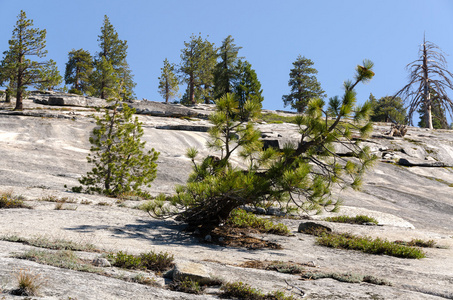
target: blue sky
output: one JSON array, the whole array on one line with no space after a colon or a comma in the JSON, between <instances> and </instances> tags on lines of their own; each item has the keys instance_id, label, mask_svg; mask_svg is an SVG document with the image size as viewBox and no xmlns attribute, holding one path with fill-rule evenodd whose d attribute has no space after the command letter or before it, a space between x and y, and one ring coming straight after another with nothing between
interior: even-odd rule
<instances>
[{"instance_id":1,"label":"blue sky","mask_svg":"<svg viewBox=\"0 0 453 300\"><path fill-rule=\"evenodd\" d=\"M453 1L449 0L288 0L275 1L265 0L196 1L176 0L155 1L151 0L81 0L73 1L51 0L0 0L0 52L7 50L9 40L20 10L24 10L37 28L47 29L47 42L48 58L55 60L63 76L69 50L82 48L94 55L99 49L97 38L100 33L104 15L108 15L120 38L128 42L128 61L135 76L136 87L135 92L138 99L145 98L155 101L163 100L157 92L158 78L165 58L174 63L179 63L181 50L192 34L200 33L218 47L226 36L232 35L237 45L243 47L239 54L249 61L255 70L262 85L264 98L263 107L267 109L285 109L281 97L289 92L288 81L292 63L299 54L313 60L318 71L318 79L329 97L342 94L342 81L353 78L355 66L365 59L371 59L375 64L375 78L368 84L357 89L359 103L365 101L371 92L378 98L395 93L406 83L407 77L406 65L417 58L419 46L425 33L428 40L438 45L446 54L453 55ZM453 71L453 59L448 55L449 69Z\"/></svg>"}]
</instances>

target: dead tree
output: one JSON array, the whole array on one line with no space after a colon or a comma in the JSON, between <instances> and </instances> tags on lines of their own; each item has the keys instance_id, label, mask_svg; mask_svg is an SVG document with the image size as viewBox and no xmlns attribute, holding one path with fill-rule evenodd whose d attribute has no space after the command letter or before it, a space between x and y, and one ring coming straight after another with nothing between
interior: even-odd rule
<instances>
[{"instance_id":1,"label":"dead tree","mask_svg":"<svg viewBox=\"0 0 453 300\"><path fill-rule=\"evenodd\" d=\"M453 74L447 70L447 63L443 53L437 45L428 41L424 41L419 51L419 58L405 66L410 72L409 79L409 83L396 93L394 97L400 96L408 105L408 117L411 126L413 114L417 109L422 108L425 110L425 123L428 129L433 129L431 108L434 100L432 96L433 92L437 94L437 99L442 108L449 113L452 118L453 114L453 102L448 96L446 90L450 89L453 90L453 81L452 83Z\"/></svg>"}]
</instances>

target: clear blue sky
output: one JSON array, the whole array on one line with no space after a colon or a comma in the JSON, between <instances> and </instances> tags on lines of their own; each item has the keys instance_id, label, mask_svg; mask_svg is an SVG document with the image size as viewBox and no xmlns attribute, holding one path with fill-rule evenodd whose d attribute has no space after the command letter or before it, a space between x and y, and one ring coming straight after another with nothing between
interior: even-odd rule
<instances>
[{"instance_id":1,"label":"clear blue sky","mask_svg":"<svg viewBox=\"0 0 453 300\"><path fill-rule=\"evenodd\" d=\"M395 93L406 83L407 77L406 65L417 58L419 46L425 33L428 40L438 45L446 54L453 55L453 0L283 0L279 1L259 0L202 1L170 0L78 0L74 1L50 0L0 0L0 52L7 50L9 40L20 10L24 10L37 28L47 29L47 42L48 58L55 60L63 76L69 50L83 48L93 54L99 51L98 38L104 15L108 15L120 38L128 42L128 61L135 76L136 87L135 92L138 99L145 98L155 101L163 101L157 92L158 78L165 58L174 63L179 63L181 50L192 34L200 33L218 47L226 36L232 35L237 45L243 47L239 54L248 60L257 73L262 85L264 98L263 107L267 109L284 109L281 97L289 92L288 81L292 63L299 54L311 59L319 72L317 77L329 97L342 94L342 82L353 77L355 66L366 58L374 62L376 76L370 83L357 89L359 102L365 101L371 92L378 98ZM453 71L453 59L448 55L449 69Z\"/></svg>"}]
</instances>

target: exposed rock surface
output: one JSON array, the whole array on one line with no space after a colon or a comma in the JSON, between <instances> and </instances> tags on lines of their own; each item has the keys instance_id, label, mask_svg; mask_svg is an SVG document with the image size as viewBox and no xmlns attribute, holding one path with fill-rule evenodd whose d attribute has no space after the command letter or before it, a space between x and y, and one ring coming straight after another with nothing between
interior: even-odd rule
<instances>
[{"instance_id":1,"label":"exposed rock surface","mask_svg":"<svg viewBox=\"0 0 453 300\"><path fill-rule=\"evenodd\" d=\"M335 232L348 232L353 234L408 241L414 238L433 239L441 248L426 248L427 259L411 260L322 247L316 244L316 237L298 232L300 220L278 218L292 230L293 236L258 235L268 241L281 244L283 249L251 250L221 247L198 239L182 231L183 225L171 220L156 220L134 207L141 203L130 199L118 204L116 199L93 195L70 193L64 186L78 186L77 178L89 170L86 160L90 147L88 139L94 125L93 110L81 107L67 109L60 106L49 107L27 100L23 103L27 113L45 113L49 117L33 118L26 114L12 115L2 109L0 116L0 191L10 190L17 195L23 195L34 209L0 209L0 236L9 235L66 239L82 243L91 243L99 248L111 251L124 251L135 254L151 251L165 251L174 255L180 270L183 262L193 263L198 273L231 281L242 281L264 291L282 290L301 296L296 287L304 291L310 299L453 299L452 279L453 259L453 170L449 168L432 165L428 167L397 165L400 160L442 163L453 166L453 131L439 130L431 131L409 127L405 137L390 137L383 134L389 130L390 124L377 124L372 137L365 141L380 158L374 169L365 176L363 190L359 192L348 190L334 196L344 199L340 214L352 216L363 214L376 218L381 226L364 226L334 223L328 225ZM12 257L16 253L21 253L36 248L17 243L0 241L0 299L17 299L7 292L18 286L12 272L25 268L46 276L48 283L41 292L45 299L219 299L214 293L200 296L176 292L159 287L142 285L128 280L133 274L110 267L102 267L110 276L75 271L53 267ZM151 193L173 193L175 184L184 184L191 169L191 161L184 156L187 147L196 147L202 156L209 153L205 143L209 135L204 131L167 130L179 126L210 127L206 120L171 118L139 115L144 127L146 146L160 152L157 179L152 183ZM291 261L306 265L307 271L350 273L375 276L392 282L393 286L380 286L366 283L355 284L326 279L303 281L300 276L240 267L239 263L258 260ZM270 139L297 139L296 127L291 124L260 124L259 128ZM44 196L69 197L78 203L64 204L76 209L55 210L55 203L38 200ZM98 257L99 253L77 253L89 262ZM320 219L334 214L326 214L312 217L313 221L325 225ZM68 120L50 115L69 116ZM207 107L199 113L210 114Z\"/></svg>"},{"instance_id":2,"label":"exposed rock surface","mask_svg":"<svg viewBox=\"0 0 453 300\"><path fill-rule=\"evenodd\" d=\"M58 106L65 106L88 107L104 107L108 106L107 102L106 100L94 97L86 97L74 94L63 93L57 92L52 92L32 92L28 99L32 100L36 103L45 105Z\"/></svg>"}]
</instances>

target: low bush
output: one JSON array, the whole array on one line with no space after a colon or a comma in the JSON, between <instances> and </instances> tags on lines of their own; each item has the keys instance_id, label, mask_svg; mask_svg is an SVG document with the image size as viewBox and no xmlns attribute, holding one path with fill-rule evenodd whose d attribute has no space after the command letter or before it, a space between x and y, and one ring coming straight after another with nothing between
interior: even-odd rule
<instances>
[{"instance_id":1,"label":"low bush","mask_svg":"<svg viewBox=\"0 0 453 300\"><path fill-rule=\"evenodd\" d=\"M412 240L408 242L400 241L395 241L395 243L402 245L419 247L428 248L433 248L437 245L436 244L434 240L429 240L427 241L419 239L412 239Z\"/></svg>"},{"instance_id":2,"label":"low bush","mask_svg":"<svg viewBox=\"0 0 453 300\"><path fill-rule=\"evenodd\" d=\"M252 228L257 230L263 233L268 233L282 235L288 235L290 232L286 225L279 223L276 224L269 220L258 217L252 213L246 211L242 209L236 209L232 211L226 224L233 227L244 228Z\"/></svg>"},{"instance_id":3,"label":"low bush","mask_svg":"<svg viewBox=\"0 0 453 300\"><path fill-rule=\"evenodd\" d=\"M24 197L20 196L15 196L11 194L13 193L9 191L7 192L0 192L0 209L5 208L5 209L16 208L26 208L31 209L32 207L24 203Z\"/></svg>"},{"instance_id":4,"label":"low bush","mask_svg":"<svg viewBox=\"0 0 453 300\"><path fill-rule=\"evenodd\" d=\"M224 284L221 288L223 297L228 297L236 299L259 300L295 300L296 298L292 296L286 296L282 291L276 291L266 294L259 290L254 288L247 284L240 282L234 282L232 283L228 283Z\"/></svg>"},{"instance_id":5,"label":"low bush","mask_svg":"<svg viewBox=\"0 0 453 300\"><path fill-rule=\"evenodd\" d=\"M317 239L318 244L329 247L343 249L358 250L365 253L387 255L403 258L415 258L417 259L425 257L425 253L418 248L403 245L383 239L378 238L374 239L370 237L360 237L349 234L337 234L331 233L329 234L325 233L320 236Z\"/></svg>"},{"instance_id":6,"label":"low bush","mask_svg":"<svg viewBox=\"0 0 453 300\"><path fill-rule=\"evenodd\" d=\"M174 256L166 252L162 252L156 253L152 251L138 255L133 255L120 251L115 254L109 254L108 258L114 266L127 269L144 269L161 272L171 268L174 264L173 262Z\"/></svg>"},{"instance_id":7,"label":"low bush","mask_svg":"<svg viewBox=\"0 0 453 300\"><path fill-rule=\"evenodd\" d=\"M185 293L196 294L202 294L205 289L205 286L200 285L200 283L196 281L189 279L185 279L181 281L175 281L169 286L171 290Z\"/></svg>"},{"instance_id":8,"label":"low bush","mask_svg":"<svg viewBox=\"0 0 453 300\"><path fill-rule=\"evenodd\" d=\"M261 113L260 118L262 120L268 123L274 123L278 124L283 123L296 123L296 116L283 116L278 114L272 113Z\"/></svg>"},{"instance_id":9,"label":"low bush","mask_svg":"<svg viewBox=\"0 0 453 300\"><path fill-rule=\"evenodd\" d=\"M324 221L335 222L341 223L360 224L378 224L378 222L375 218L364 215L358 215L354 217L344 216L340 216L330 217L324 218Z\"/></svg>"}]
</instances>

